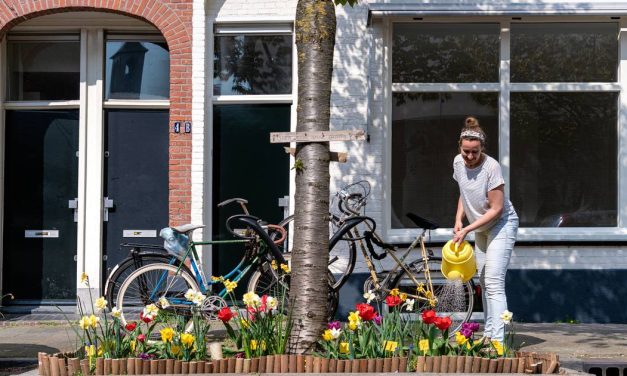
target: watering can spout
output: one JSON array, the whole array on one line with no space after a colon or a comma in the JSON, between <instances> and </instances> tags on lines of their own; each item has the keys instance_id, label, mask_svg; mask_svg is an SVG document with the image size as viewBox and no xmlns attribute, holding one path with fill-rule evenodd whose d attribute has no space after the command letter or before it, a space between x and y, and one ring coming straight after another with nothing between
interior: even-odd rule
<instances>
[{"instance_id":1,"label":"watering can spout","mask_svg":"<svg viewBox=\"0 0 627 376\"><path fill-rule=\"evenodd\" d=\"M441 270L445 278L452 280L459 279L466 282L472 278L476 272L476 263L473 248L467 241L462 242L459 246L453 241L449 240L442 249L442 259Z\"/></svg>"}]
</instances>

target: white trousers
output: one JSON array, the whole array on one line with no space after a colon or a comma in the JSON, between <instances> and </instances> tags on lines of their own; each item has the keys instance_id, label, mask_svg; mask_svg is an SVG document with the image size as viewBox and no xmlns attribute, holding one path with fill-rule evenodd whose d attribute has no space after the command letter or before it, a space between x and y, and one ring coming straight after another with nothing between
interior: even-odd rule
<instances>
[{"instance_id":1,"label":"white trousers","mask_svg":"<svg viewBox=\"0 0 627 376\"><path fill-rule=\"evenodd\" d=\"M516 238L519 222L516 216L502 218L487 231L475 233L475 249L486 254L483 258L477 253L478 268L480 280L485 323L484 336L503 342L504 336L504 324L499 316L507 309L507 301L505 289L505 278Z\"/></svg>"}]
</instances>

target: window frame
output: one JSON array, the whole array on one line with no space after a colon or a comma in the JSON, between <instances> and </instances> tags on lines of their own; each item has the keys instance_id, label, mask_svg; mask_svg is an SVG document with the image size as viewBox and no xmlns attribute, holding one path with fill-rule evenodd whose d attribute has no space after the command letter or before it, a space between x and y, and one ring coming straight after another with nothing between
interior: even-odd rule
<instances>
[{"instance_id":1,"label":"window frame","mask_svg":"<svg viewBox=\"0 0 627 376\"><path fill-rule=\"evenodd\" d=\"M386 17L381 24L385 31L383 38L384 50L384 95L387 99L384 103L383 115L384 133L392 134L392 94L396 92L497 92L499 96L499 154L494 156L501 163L507 197L510 197L510 141L509 137L510 121L510 93L515 92L618 92L617 137L617 227L571 227L559 228L521 227L518 232L518 241L577 242L624 241L627 234L627 168L619 162L627 160L627 20L611 16L564 16L530 16L516 17L498 16L404 17ZM393 25L398 22L445 23L500 23L499 82L473 83L392 83L392 71ZM515 23L566 23L568 22L582 23L591 22L617 23L618 32L618 69L616 82L560 82L516 83L510 82L510 26ZM390 199L385 199L383 205L383 221L387 240L399 243L411 242L419 233L419 229L406 228L404 229L392 228L391 223L392 204ZM391 137L386 137L384 144L385 151L384 190L392 192L391 175L392 168ZM452 224L442 224L442 228L431 231L431 241L440 242L449 240L452 236ZM470 234L469 240L474 240L474 234Z\"/></svg>"}]
</instances>

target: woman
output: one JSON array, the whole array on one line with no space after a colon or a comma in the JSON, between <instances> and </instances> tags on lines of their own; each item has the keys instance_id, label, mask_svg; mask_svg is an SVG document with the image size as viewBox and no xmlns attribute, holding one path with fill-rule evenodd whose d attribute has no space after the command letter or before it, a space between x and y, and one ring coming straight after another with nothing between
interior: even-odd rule
<instances>
[{"instance_id":1,"label":"woman","mask_svg":"<svg viewBox=\"0 0 627 376\"><path fill-rule=\"evenodd\" d=\"M476 118L467 117L459 139L460 154L454 158L454 171L453 178L459 183L460 195L455 220L453 240L459 245L471 231L475 231L475 248L486 254L484 265L479 266L485 324L484 337L502 342L504 338L504 324L500 316L507 308L505 289L505 276L516 238L518 226L518 217L510 201L505 196L504 183L499 162L484 153L486 137ZM464 228L463 223L464 216L470 224Z\"/></svg>"}]
</instances>

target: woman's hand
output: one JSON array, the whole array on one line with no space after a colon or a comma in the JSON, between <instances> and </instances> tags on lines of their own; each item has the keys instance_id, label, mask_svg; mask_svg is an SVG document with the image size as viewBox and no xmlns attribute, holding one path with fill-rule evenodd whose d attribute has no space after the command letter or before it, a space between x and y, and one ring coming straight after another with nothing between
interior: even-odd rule
<instances>
[{"instance_id":1,"label":"woman's hand","mask_svg":"<svg viewBox=\"0 0 627 376\"><path fill-rule=\"evenodd\" d=\"M458 246L463 242L468 232L465 228L460 228L462 229L456 230L454 235L453 240L457 245Z\"/></svg>"},{"instance_id":2,"label":"woman's hand","mask_svg":"<svg viewBox=\"0 0 627 376\"><path fill-rule=\"evenodd\" d=\"M454 234L456 234L460 231L461 231L463 227L463 223L462 220L456 220L454 227Z\"/></svg>"}]
</instances>

